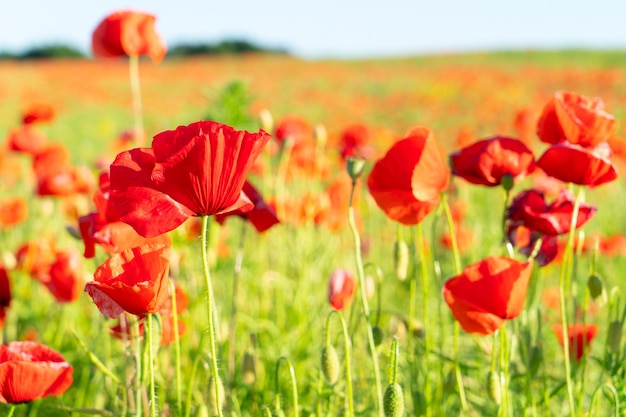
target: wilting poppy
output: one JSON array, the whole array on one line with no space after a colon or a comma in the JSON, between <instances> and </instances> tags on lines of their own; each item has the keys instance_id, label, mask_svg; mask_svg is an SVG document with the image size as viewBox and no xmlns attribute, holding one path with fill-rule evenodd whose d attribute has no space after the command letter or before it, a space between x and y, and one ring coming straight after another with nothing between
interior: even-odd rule
<instances>
[{"instance_id":1,"label":"wilting poppy","mask_svg":"<svg viewBox=\"0 0 626 417\"><path fill-rule=\"evenodd\" d=\"M438 204L441 192L446 189L449 179L449 174L446 164L442 158L433 134L427 127L418 127L409 132L408 136L395 143L387 152L385 156L376 162L368 178L367 182L370 193L378 205L390 219L409 225L420 223Z\"/></svg>"},{"instance_id":2,"label":"wilting poppy","mask_svg":"<svg viewBox=\"0 0 626 417\"><path fill-rule=\"evenodd\" d=\"M238 216L250 222L255 228L257 232L261 233L267 230L274 225L280 222L273 207L265 201L260 193L250 182L246 181L242 189L247 198L254 204L254 208L246 212L242 212L238 210L216 216L216 220L221 224L224 222L226 217L234 215Z\"/></svg>"},{"instance_id":3,"label":"wilting poppy","mask_svg":"<svg viewBox=\"0 0 626 417\"><path fill-rule=\"evenodd\" d=\"M37 103L39 104L34 104L27 108L22 112L22 120L23 124L40 123L53 121L55 114L54 108L50 104Z\"/></svg>"},{"instance_id":4,"label":"wilting poppy","mask_svg":"<svg viewBox=\"0 0 626 417\"><path fill-rule=\"evenodd\" d=\"M270 137L265 131L254 133L236 130L226 125L209 121L201 121L155 135L151 148L139 148L120 153L110 167L111 191L110 201L120 215L120 220L129 224L143 237L152 237L173 230L190 217L220 214L236 210L250 210L253 206L242 190L248 171Z\"/></svg>"},{"instance_id":5,"label":"wilting poppy","mask_svg":"<svg viewBox=\"0 0 626 417\"><path fill-rule=\"evenodd\" d=\"M511 222L512 227L523 225L532 230L536 231L549 235L557 235L569 232L571 225L575 201L573 196L568 190L563 190L555 200L550 204L546 204L543 194L533 189L529 189L522 192L516 196L508 209L507 219ZM576 221L576 228L579 228L592 218L597 210L597 206L581 203L579 209Z\"/></svg>"},{"instance_id":6,"label":"wilting poppy","mask_svg":"<svg viewBox=\"0 0 626 417\"><path fill-rule=\"evenodd\" d=\"M31 341L16 341L0 346L0 402L7 404L16 404L33 401L50 395L60 396L70 387L73 381L73 368L60 354L47 346Z\"/></svg>"},{"instance_id":7,"label":"wilting poppy","mask_svg":"<svg viewBox=\"0 0 626 417\"><path fill-rule=\"evenodd\" d=\"M34 155L41 151L45 146L47 142L47 137L30 124L20 126L9 131L7 141L8 149L29 154Z\"/></svg>"},{"instance_id":8,"label":"wilting poppy","mask_svg":"<svg viewBox=\"0 0 626 417\"><path fill-rule=\"evenodd\" d=\"M611 162L611 147L605 142L598 143L594 148L583 147L579 145L563 142L563 143L552 145L547 149L537 162L537 164L546 174L565 182L593 187L613 181L617 178L617 172L614 166Z\"/></svg>"},{"instance_id":9,"label":"wilting poppy","mask_svg":"<svg viewBox=\"0 0 626 417\"><path fill-rule=\"evenodd\" d=\"M102 58L110 58L147 55L155 62L161 61L167 50L166 46L154 29L156 17L152 15L135 11L126 10L112 13L99 23L92 36L92 50L95 57Z\"/></svg>"},{"instance_id":10,"label":"wilting poppy","mask_svg":"<svg viewBox=\"0 0 626 417\"><path fill-rule=\"evenodd\" d=\"M590 344L596 335L598 330L597 326L594 324L575 323L575 324L568 325L568 343L571 358L574 353L576 361L580 361L584 355L589 349ZM563 346L564 342L563 335L563 328L561 324L554 324L552 329L558 339L560 344Z\"/></svg>"},{"instance_id":11,"label":"wilting poppy","mask_svg":"<svg viewBox=\"0 0 626 417\"><path fill-rule=\"evenodd\" d=\"M48 289L58 302L65 303L75 301L80 295L83 285L83 281L81 259L80 253L74 249L64 249L56 252L56 259L49 267L47 275L41 274L37 277Z\"/></svg>"},{"instance_id":12,"label":"wilting poppy","mask_svg":"<svg viewBox=\"0 0 626 417\"><path fill-rule=\"evenodd\" d=\"M24 198L15 196L16 197L7 197L0 200L0 228L6 228L20 223L25 220L28 214L28 206L26 201Z\"/></svg>"},{"instance_id":13,"label":"wilting poppy","mask_svg":"<svg viewBox=\"0 0 626 417\"><path fill-rule=\"evenodd\" d=\"M602 142L608 141L616 131L616 122L615 117L605 111L603 101L599 98L591 98L576 93L564 91L557 91L544 108L537 124L537 134L543 142L555 144L565 141L585 147L593 147Z\"/></svg>"},{"instance_id":14,"label":"wilting poppy","mask_svg":"<svg viewBox=\"0 0 626 417\"><path fill-rule=\"evenodd\" d=\"M95 256L95 244L100 245L109 255L148 243L160 243L168 245L170 241L166 234L159 235L152 238L145 238L141 236L129 225L120 221L117 211L109 204L110 188L109 173L105 171L99 175L99 188L95 191L93 199L97 211L78 217L79 230L84 243L84 258L91 258Z\"/></svg>"},{"instance_id":15,"label":"wilting poppy","mask_svg":"<svg viewBox=\"0 0 626 417\"><path fill-rule=\"evenodd\" d=\"M126 250L109 258L97 268L94 274L94 280L86 284L85 290L92 298L94 302L102 313L109 318L115 318L125 311L132 314L141 315L156 313L162 308L168 297L168 283L169 263L165 253L170 247L162 244L147 244L142 246Z\"/></svg>"},{"instance_id":16,"label":"wilting poppy","mask_svg":"<svg viewBox=\"0 0 626 417\"><path fill-rule=\"evenodd\" d=\"M353 299L357 286L357 282L354 276L344 269L336 269L332 274L329 281L328 300L332 307L337 310L343 310Z\"/></svg>"},{"instance_id":17,"label":"wilting poppy","mask_svg":"<svg viewBox=\"0 0 626 417\"><path fill-rule=\"evenodd\" d=\"M449 279L444 285L442 293L454 317L465 331L484 335L493 333L504 324L505 320L517 317L522 310L524 303L532 269L532 263L519 261L505 257L491 256L479 262L466 267L461 274Z\"/></svg>"},{"instance_id":18,"label":"wilting poppy","mask_svg":"<svg viewBox=\"0 0 626 417\"><path fill-rule=\"evenodd\" d=\"M535 167L534 157L531 150L522 142L517 139L501 136L497 136L476 142L449 155L452 168L452 174L460 177L473 184L492 186L501 185L503 177L508 176L516 183L524 179L528 174L532 173Z\"/></svg>"}]
</instances>

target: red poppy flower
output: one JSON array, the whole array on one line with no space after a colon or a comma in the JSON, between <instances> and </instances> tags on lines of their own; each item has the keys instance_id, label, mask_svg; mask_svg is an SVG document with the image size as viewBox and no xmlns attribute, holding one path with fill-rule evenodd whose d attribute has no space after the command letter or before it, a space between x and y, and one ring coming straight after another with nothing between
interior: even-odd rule
<instances>
[{"instance_id":1,"label":"red poppy flower","mask_svg":"<svg viewBox=\"0 0 626 417\"><path fill-rule=\"evenodd\" d=\"M536 231L549 235L556 235L568 233L570 229L574 207L574 198L570 192L566 190L562 191L556 199L550 204L546 204L543 194L533 189L522 191L514 200L508 210L507 218L511 223L511 227L523 225L532 230ZM579 228L592 218L597 209L596 206L580 203L576 224L576 228Z\"/></svg>"},{"instance_id":2,"label":"red poppy flower","mask_svg":"<svg viewBox=\"0 0 626 417\"><path fill-rule=\"evenodd\" d=\"M154 137L151 148L139 148L120 153L110 167L111 183L111 203L120 214L120 220L131 225L141 236L152 237L175 229L189 217L220 214L236 210L250 210L253 206L242 191L248 171L270 136L262 130L257 133L236 130L226 125L209 121L200 121L174 130L162 132Z\"/></svg>"},{"instance_id":3,"label":"red poppy flower","mask_svg":"<svg viewBox=\"0 0 626 417\"><path fill-rule=\"evenodd\" d=\"M452 174L460 177L474 184L490 186L497 186L501 184L503 176L510 176L515 183L520 182L535 169L534 157L531 150L522 142L516 139L502 136L497 136L476 142L458 151L451 154L450 159L452 167Z\"/></svg>"},{"instance_id":4,"label":"red poppy flower","mask_svg":"<svg viewBox=\"0 0 626 417\"><path fill-rule=\"evenodd\" d=\"M374 154L374 150L371 145L373 141L373 130L365 124L357 123L348 126L342 131L339 145L341 157L345 160L350 156L357 156L364 159L371 159Z\"/></svg>"},{"instance_id":5,"label":"red poppy flower","mask_svg":"<svg viewBox=\"0 0 626 417\"><path fill-rule=\"evenodd\" d=\"M45 146L47 142L47 137L42 133L37 130L30 124L20 126L9 131L7 142L8 142L8 149L15 151L22 152L32 155L34 155L41 151Z\"/></svg>"},{"instance_id":6,"label":"red poppy flower","mask_svg":"<svg viewBox=\"0 0 626 417\"><path fill-rule=\"evenodd\" d=\"M168 284L169 262L165 255L170 246L159 244L148 244L127 250L114 255L97 268L94 274L94 281L88 282L85 287L85 291L91 296L94 302L102 313L109 318L115 318L125 311L132 314L141 315L155 313L161 309L166 301L168 294Z\"/></svg>"},{"instance_id":7,"label":"red poppy flower","mask_svg":"<svg viewBox=\"0 0 626 417\"><path fill-rule=\"evenodd\" d=\"M10 282L8 273L5 267L0 263L0 328L3 327L6 315L6 310L10 305L12 297L11 296Z\"/></svg>"},{"instance_id":8,"label":"red poppy flower","mask_svg":"<svg viewBox=\"0 0 626 417\"><path fill-rule=\"evenodd\" d=\"M45 104L39 103L41 104L35 104L31 106L24 110L22 114L22 118L23 124L40 123L45 122L49 122L53 120L55 115L54 109L51 105Z\"/></svg>"},{"instance_id":9,"label":"red poppy flower","mask_svg":"<svg viewBox=\"0 0 626 417\"><path fill-rule=\"evenodd\" d=\"M156 236L152 238L145 238L141 236L129 225L120 221L117 211L109 204L110 188L109 171L101 173L99 177L99 187L94 194L93 198L97 211L78 218L79 230L85 246L84 253L84 258L91 258L95 256L95 244L99 245L109 254L119 253L128 249L150 243L170 244L170 238L165 234Z\"/></svg>"},{"instance_id":10,"label":"red poppy flower","mask_svg":"<svg viewBox=\"0 0 626 417\"><path fill-rule=\"evenodd\" d=\"M40 276L44 277L48 274L49 266L55 259L55 251L53 243L48 239L39 239L22 245L16 252L17 267L27 273L32 277L38 280Z\"/></svg>"},{"instance_id":11,"label":"red poppy flower","mask_svg":"<svg viewBox=\"0 0 626 417\"><path fill-rule=\"evenodd\" d=\"M590 344L596 335L598 330L597 326L594 324L575 323L575 324L568 325L568 341L570 356L574 353L576 361L580 361L584 355L589 349ZM560 344L563 346L564 342L563 335L563 328L561 324L554 324L552 329L558 339Z\"/></svg>"},{"instance_id":12,"label":"red poppy flower","mask_svg":"<svg viewBox=\"0 0 626 417\"><path fill-rule=\"evenodd\" d=\"M304 119L298 116L290 115L283 117L277 124L275 134L275 138L279 143L283 143L288 139L296 143L305 140L313 140L313 130L310 124Z\"/></svg>"},{"instance_id":13,"label":"red poppy flower","mask_svg":"<svg viewBox=\"0 0 626 417\"><path fill-rule=\"evenodd\" d=\"M107 16L96 28L92 36L92 48L94 56L100 58L110 58L147 55L155 62L160 62L165 55L167 48L154 29L156 17L149 14L133 11L118 11Z\"/></svg>"},{"instance_id":14,"label":"red poppy flower","mask_svg":"<svg viewBox=\"0 0 626 417\"><path fill-rule=\"evenodd\" d=\"M70 387L73 381L73 367L64 359L61 354L44 345L30 341L15 341L5 345L0 345L0 402L7 404L16 404L33 401L50 395L60 396Z\"/></svg>"},{"instance_id":15,"label":"red poppy flower","mask_svg":"<svg viewBox=\"0 0 626 417\"><path fill-rule=\"evenodd\" d=\"M56 259L49 267L48 274L40 274L37 277L48 289L58 302L65 303L75 301L80 295L83 284L81 257L79 252L73 249L67 249L56 252Z\"/></svg>"},{"instance_id":16,"label":"red poppy flower","mask_svg":"<svg viewBox=\"0 0 626 417\"><path fill-rule=\"evenodd\" d=\"M528 257L531 255L539 238L542 238L541 244L534 259L539 266L543 267L555 260L559 252L559 247L558 240L556 235L544 235L541 233L530 229L522 225L514 226L509 225L507 232L507 237L510 243L515 247L519 248L520 253Z\"/></svg>"},{"instance_id":17,"label":"red poppy flower","mask_svg":"<svg viewBox=\"0 0 626 417\"><path fill-rule=\"evenodd\" d=\"M58 171L49 175L42 176L37 178L36 194L39 196L52 196L63 197L78 194L82 194L90 192L93 188L95 182L91 170L86 167L82 167L66 166Z\"/></svg>"},{"instance_id":18,"label":"red poppy flower","mask_svg":"<svg viewBox=\"0 0 626 417\"><path fill-rule=\"evenodd\" d=\"M626 236L620 234L616 234L611 236L601 238L599 245L599 251L605 256L609 257L613 257L618 255L622 256L626 256Z\"/></svg>"},{"instance_id":19,"label":"red poppy flower","mask_svg":"<svg viewBox=\"0 0 626 417\"><path fill-rule=\"evenodd\" d=\"M599 143L609 140L616 131L616 122L615 117L605 111L603 101L598 98L591 98L571 92L563 91L557 91L544 108L537 125L537 133L540 139L544 142L555 144L565 141L585 147L594 147Z\"/></svg>"},{"instance_id":20,"label":"red poppy flower","mask_svg":"<svg viewBox=\"0 0 626 417\"><path fill-rule=\"evenodd\" d=\"M238 216L250 222L255 228L257 232L261 233L267 230L274 225L280 222L273 207L265 201L260 193L250 182L246 181L242 189L247 198L254 204L254 208L250 211L244 212L237 210L224 214L216 216L216 220L222 225L226 218L232 215Z\"/></svg>"},{"instance_id":21,"label":"red poppy flower","mask_svg":"<svg viewBox=\"0 0 626 417\"><path fill-rule=\"evenodd\" d=\"M390 219L409 225L421 222L438 204L441 192L446 189L449 179L449 173L445 163L441 156L433 134L428 128L418 127L409 132L407 137L395 143L388 151L384 157L376 162L368 178L367 183L371 194L377 204Z\"/></svg>"},{"instance_id":22,"label":"red poppy flower","mask_svg":"<svg viewBox=\"0 0 626 417\"><path fill-rule=\"evenodd\" d=\"M484 335L493 333L504 324L505 320L517 317L522 310L524 303L532 269L532 263L519 261L504 257L492 256L465 268L462 273L448 280L444 285L442 293L454 317L465 331Z\"/></svg>"},{"instance_id":23,"label":"red poppy flower","mask_svg":"<svg viewBox=\"0 0 626 417\"><path fill-rule=\"evenodd\" d=\"M611 161L611 147L605 142L598 143L594 148L589 148L574 144L564 142L549 147L539 159L537 164L546 174L565 182L593 187L613 181L617 178L617 172Z\"/></svg>"},{"instance_id":24,"label":"red poppy flower","mask_svg":"<svg viewBox=\"0 0 626 417\"><path fill-rule=\"evenodd\" d=\"M357 282L354 276L344 269L336 269L331 275L329 283L328 300L332 307L337 310L343 310L353 299L357 286Z\"/></svg>"},{"instance_id":25,"label":"red poppy flower","mask_svg":"<svg viewBox=\"0 0 626 417\"><path fill-rule=\"evenodd\" d=\"M26 200L21 197L8 197L0 200L0 228L5 228L13 226L20 223L25 220L28 214L28 206Z\"/></svg>"}]
</instances>

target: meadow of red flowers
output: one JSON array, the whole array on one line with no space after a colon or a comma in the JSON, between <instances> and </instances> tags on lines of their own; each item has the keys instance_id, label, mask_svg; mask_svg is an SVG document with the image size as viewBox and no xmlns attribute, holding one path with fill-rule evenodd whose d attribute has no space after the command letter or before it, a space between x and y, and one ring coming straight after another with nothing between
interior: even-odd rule
<instances>
[{"instance_id":1,"label":"meadow of red flowers","mask_svg":"<svg viewBox=\"0 0 626 417\"><path fill-rule=\"evenodd\" d=\"M620 272L624 266L626 222L621 205L624 148L623 127L626 66L604 62L611 53L504 53L356 61L306 61L286 56L264 54L169 60L152 15L127 11L106 16L91 35L94 60L0 62L0 112L0 133L5 137L0 154L0 320L3 331L0 366L0 409L6 415L236 416L421 415L622 415L626 398L623 329L626 313Z\"/></svg>"}]
</instances>

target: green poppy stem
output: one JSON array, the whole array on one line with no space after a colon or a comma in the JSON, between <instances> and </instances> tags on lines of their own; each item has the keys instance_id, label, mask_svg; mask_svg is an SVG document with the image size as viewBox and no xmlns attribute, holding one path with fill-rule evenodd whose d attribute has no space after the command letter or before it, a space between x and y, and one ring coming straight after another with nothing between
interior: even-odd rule
<instances>
[{"instance_id":1,"label":"green poppy stem","mask_svg":"<svg viewBox=\"0 0 626 417\"><path fill-rule=\"evenodd\" d=\"M217 400L216 408L218 417L222 417L223 415L219 401L220 397L220 392L219 375L217 362L216 337L214 325L213 300L213 293L211 279L208 256L208 235L210 216L202 216L201 246L202 248L202 264L206 287L207 297L208 332L209 342L210 364L211 375L216 383L213 384L215 391L215 397Z\"/></svg>"},{"instance_id":2,"label":"green poppy stem","mask_svg":"<svg viewBox=\"0 0 626 417\"><path fill-rule=\"evenodd\" d=\"M298 397L297 384L294 367L291 362L288 358L283 356L279 358L275 368L276 397L278 402L279 396L279 371L281 362L285 362L287 364L290 375L291 389L292 393L293 413L294 417L299 417L299 406Z\"/></svg>"},{"instance_id":3,"label":"green poppy stem","mask_svg":"<svg viewBox=\"0 0 626 417\"><path fill-rule=\"evenodd\" d=\"M431 404L432 398L429 371L430 367L429 362L430 353L432 349L432 336L430 331L429 298L429 281L426 259L426 252L425 247L426 243L421 222L417 226L417 240L418 250L421 262L422 286L423 301L422 302L422 314L424 338L424 353L423 357L424 367L424 396L425 404ZM425 413L426 417L430 417L431 413L431 407L426 407Z\"/></svg>"},{"instance_id":4,"label":"green poppy stem","mask_svg":"<svg viewBox=\"0 0 626 417\"><path fill-rule=\"evenodd\" d=\"M148 372L149 376L150 402L150 417L157 417L156 405L157 401L156 398L156 394L154 372L154 362L153 341L152 322L153 318L151 313L146 316L146 329L145 331L146 339L145 343L147 344L148 354Z\"/></svg>"},{"instance_id":5,"label":"green poppy stem","mask_svg":"<svg viewBox=\"0 0 626 417\"><path fill-rule=\"evenodd\" d=\"M583 188L579 185L574 205L568 238L563 258L559 279L559 287L560 309L562 332L564 360L568 398L570 409L569 413L571 417L576 417L576 405L574 391L574 385L572 380L570 358L568 321L566 303L568 299L567 293L571 283L571 275L572 271L570 266L572 261L574 239L578 215L582 197Z\"/></svg>"},{"instance_id":6,"label":"green poppy stem","mask_svg":"<svg viewBox=\"0 0 626 417\"><path fill-rule=\"evenodd\" d=\"M459 349L460 327L459 323L455 319L454 326L454 337L453 342L455 375L462 409L465 414L468 410L468 407L462 375L460 367L459 354ZM453 218L447 198L447 194L443 193L441 198L441 202L445 213L451 240L451 244L455 268L455 274L461 274L461 264Z\"/></svg>"},{"instance_id":7,"label":"green poppy stem","mask_svg":"<svg viewBox=\"0 0 626 417\"><path fill-rule=\"evenodd\" d=\"M16 407L15 403L14 405L13 403L10 407L9 411L7 415L7 417L12 417L15 411Z\"/></svg>"},{"instance_id":8,"label":"green poppy stem","mask_svg":"<svg viewBox=\"0 0 626 417\"><path fill-rule=\"evenodd\" d=\"M245 235L247 227L247 221L242 221L239 239L239 244L234 265L231 302L231 314L229 324L229 338L228 361L229 380L230 380L231 387L234 386L235 378L235 350L236 338L237 308L238 284L243 261Z\"/></svg>"},{"instance_id":9,"label":"green poppy stem","mask_svg":"<svg viewBox=\"0 0 626 417\"><path fill-rule=\"evenodd\" d=\"M380 417L384 417L384 412L382 388L379 363L374 340L372 328L370 321L370 312L367 299L364 268L361 253L361 242L355 218L355 212L353 204L354 193L356 186L356 180L353 178L349 201L348 216L350 228L352 232L355 246L355 256L357 268L357 274L359 282L360 298L364 316L366 321L368 344L372 359L375 377L376 391L378 403L378 411Z\"/></svg>"},{"instance_id":10,"label":"green poppy stem","mask_svg":"<svg viewBox=\"0 0 626 417\"><path fill-rule=\"evenodd\" d=\"M132 106L133 110L135 141L141 144L144 140L143 113L141 94L139 71L139 57L135 55L129 57L129 74L132 98Z\"/></svg>"},{"instance_id":11,"label":"green poppy stem","mask_svg":"<svg viewBox=\"0 0 626 417\"><path fill-rule=\"evenodd\" d=\"M345 366L346 390L346 396L348 404L348 410L347 415L350 417L354 417L353 392L351 370L351 342L347 326L343 316L338 310L332 310L329 314L326 321L326 333L325 342L326 346L330 346L330 329L331 319L333 315L338 316L342 327L342 333L344 346Z\"/></svg>"},{"instance_id":12,"label":"green poppy stem","mask_svg":"<svg viewBox=\"0 0 626 417\"><path fill-rule=\"evenodd\" d=\"M175 375L176 397L177 415L182 416L182 382L181 359L181 353L180 332L178 324L178 314L177 307L176 292L174 283L170 280L171 303L172 309L173 330L174 336L175 358Z\"/></svg>"}]
</instances>

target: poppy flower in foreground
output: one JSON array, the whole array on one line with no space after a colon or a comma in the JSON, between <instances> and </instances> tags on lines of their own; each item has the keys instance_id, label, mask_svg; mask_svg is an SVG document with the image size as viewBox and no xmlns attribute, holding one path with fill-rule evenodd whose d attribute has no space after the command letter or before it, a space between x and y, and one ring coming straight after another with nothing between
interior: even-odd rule
<instances>
[{"instance_id":1,"label":"poppy flower in foreground","mask_svg":"<svg viewBox=\"0 0 626 417\"><path fill-rule=\"evenodd\" d=\"M247 211L254 207L242 191L248 171L271 136L262 130L257 133L236 130L226 125L210 121L200 121L158 134L154 137L151 148L138 148L120 153L110 167L111 187L110 202L120 215L120 220L129 224L143 237L152 237L173 230L190 217L221 214L236 210Z\"/></svg>"},{"instance_id":2,"label":"poppy flower in foreground","mask_svg":"<svg viewBox=\"0 0 626 417\"><path fill-rule=\"evenodd\" d=\"M593 147L601 142L608 141L614 134L617 127L615 117L604 110L604 102L599 98L591 98L576 93L564 91L557 91L544 108L537 124L537 134L542 141L552 144L556 144L565 141L585 147Z\"/></svg>"},{"instance_id":3,"label":"poppy flower in foreground","mask_svg":"<svg viewBox=\"0 0 626 417\"><path fill-rule=\"evenodd\" d=\"M127 10L112 13L99 23L92 36L92 50L95 57L102 58L114 58L128 56L136 56L147 55L155 62L160 62L166 53L166 46L154 29L156 17L150 14Z\"/></svg>"},{"instance_id":4,"label":"poppy flower in foreground","mask_svg":"<svg viewBox=\"0 0 626 417\"><path fill-rule=\"evenodd\" d=\"M492 256L465 268L462 273L448 280L444 285L442 293L455 318L466 332L487 335L493 333L504 324L505 320L512 319L518 316L522 310L524 303L532 269L532 263L519 261L504 257Z\"/></svg>"},{"instance_id":5,"label":"poppy flower in foreground","mask_svg":"<svg viewBox=\"0 0 626 417\"><path fill-rule=\"evenodd\" d=\"M515 197L508 210L507 218L511 223L512 227L523 225L529 229L549 235L557 235L569 232L571 225L574 208L575 200L572 194L568 190L563 190L555 200L550 204L546 204L543 194L533 189L529 189L522 192ZM597 210L597 206L580 203L576 224L576 228L579 228L592 218Z\"/></svg>"},{"instance_id":6,"label":"poppy flower in foreground","mask_svg":"<svg viewBox=\"0 0 626 417\"><path fill-rule=\"evenodd\" d=\"M337 310L343 310L353 299L357 286L357 282L354 276L347 271L342 269L336 269L332 274L329 283L328 300L332 307Z\"/></svg>"},{"instance_id":7,"label":"poppy flower in foreground","mask_svg":"<svg viewBox=\"0 0 626 417\"><path fill-rule=\"evenodd\" d=\"M250 182L246 181L242 189L247 198L254 204L254 208L246 212L242 212L238 210L216 216L216 219L221 225L227 217L234 215L238 216L250 222L260 234L280 222L277 216L274 208L265 201L260 193Z\"/></svg>"},{"instance_id":8,"label":"poppy flower in foreground","mask_svg":"<svg viewBox=\"0 0 626 417\"><path fill-rule=\"evenodd\" d=\"M534 157L531 150L522 142L516 139L502 136L497 136L476 142L451 154L450 159L452 167L452 174L460 177L474 184L490 186L497 186L501 184L503 177L510 176L516 184L534 171L535 166Z\"/></svg>"},{"instance_id":9,"label":"poppy flower in foreground","mask_svg":"<svg viewBox=\"0 0 626 417\"><path fill-rule=\"evenodd\" d=\"M166 302L168 295L168 284L169 262L165 255L170 246L160 244L147 244L142 246L126 250L107 259L94 273L94 280L86 284L85 291L89 294L100 311L109 318L114 318L125 312L137 315L144 315L158 312Z\"/></svg>"},{"instance_id":10,"label":"poppy flower in foreground","mask_svg":"<svg viewBox=\"0 0 626 417\"><path fill-rule=\"evenodd\" d=\"M564 142L549 147L539 159L537 165L547 174L561 181L566 182L593 187L613 181L617 178L617 171L611 161L612 152L610 146L605 142L598 143L594 148L590 148Z\"/></svg>"},{"instance_id":11,"label":"poppy flower in foreground","mask_svg":"<svg viewBox=\"0 0 626 417\"><path fill-rule=\"evenodd\" d=\"M449 179L449 171L440 153L434 136L430 129L423 127L417 127L409 132L408 136L394 144L387 152L383 158L377 161L368 177L367 183L370 193L378 205L385 213L391 219L407 225L419 224L438 204L441 192L447 188Z\"/></svg>"},{"instance_id":12,"label":"poppy flower in foreground","mask_svg":"<svg viewBox=\"0 0 626 417\"><path fill-rule=\"evenodd\" d=\"M590 324L576 323L568 326L568 344L570 353L570 357L574 357L579 362L589 349L591 342L597 334L598 328L595 324ZM563 335L563 328L561 324L553 324L553 331L558 339L560 344L563 346L564 342Z\"/></svg>"},{"instance_id":13,"label":"poppy flower in foreground","mask_svg":"<svg viewBox=\"0 0 626 417\"><path fill-rule=\"evenodd\" d=\"M70 387L73 381L73 367L65 360L61 354L46 346L32 341L16 341L0 346L0 402L7 404L16 404L33 401L50 395L60 396Z\"/></svg>"}]
</instances>

